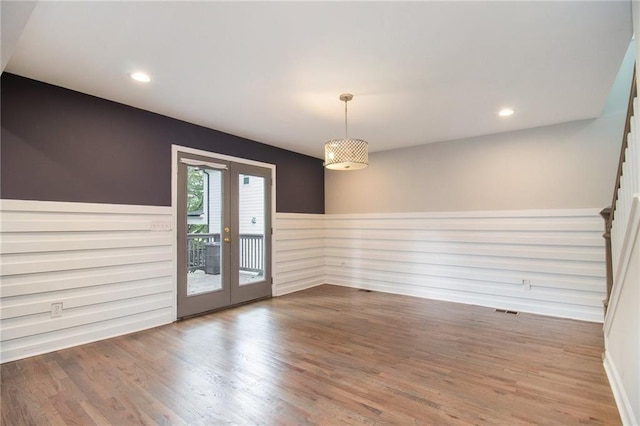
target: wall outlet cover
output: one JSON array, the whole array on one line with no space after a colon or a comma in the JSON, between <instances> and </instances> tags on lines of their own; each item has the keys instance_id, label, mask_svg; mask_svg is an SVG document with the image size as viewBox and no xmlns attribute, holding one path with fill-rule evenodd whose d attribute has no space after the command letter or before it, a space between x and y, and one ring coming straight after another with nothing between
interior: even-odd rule
<instances>
[{"instance_id":1,"label":"wall outlet cover","mask_svg":"<svg viewBox=\"0 0 640 426\"><path fill-rule=\"evenodd\" d=\"M60 317L62 316L63 308L63 302L55 302L51 304L51 317L54 318Z\"/></svg>"}]
</instances>

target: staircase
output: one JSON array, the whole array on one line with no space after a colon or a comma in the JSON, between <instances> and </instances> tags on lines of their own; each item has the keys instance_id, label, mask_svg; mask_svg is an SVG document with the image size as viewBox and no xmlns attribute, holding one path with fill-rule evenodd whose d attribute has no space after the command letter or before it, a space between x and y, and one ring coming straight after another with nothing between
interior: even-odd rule
<instances>
[{"instance_id":1,"label":"staircase","mask_svg":"<svg viewBox=\"0 0 640 426\"><path fill-rule=\"evenodd\" d=\"M637 98L636 73L635 67L634 69L630 94L616 181L611 206L602 210L601 214L605 221L605 232L603 236L606 242L607 291L605 300L603 301L606 315L619 296L620 290L628 264L638 225L640 188L640 133L640 116L635 113L640 112Z\"/></svg>"},{"instance_id":2,"label":"staircase","mask_svg":"<svg viewBox=\"0 0 640 426\"><path fill-rule=\"evenodd\" d=\"M640 424L640 347L640 307L640 119L640 113L637 95L635 69L634 70L617 176L611 207L604 209L601 213L605 220L605 227L607 278L607 294L605 299L604 344L605 349L603 363L624 426Z\"/></svg>"}]
</instances>

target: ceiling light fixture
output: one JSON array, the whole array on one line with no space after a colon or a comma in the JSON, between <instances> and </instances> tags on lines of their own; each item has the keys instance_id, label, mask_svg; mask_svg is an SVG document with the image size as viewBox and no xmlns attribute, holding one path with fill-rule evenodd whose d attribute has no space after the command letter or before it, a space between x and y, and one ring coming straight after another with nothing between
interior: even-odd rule
<instances>
[{"instance_id":1,"label":"ceiling light fixture","mask_svg":"<svg viewBox=\"0 0 640 426\"><path fill-rule=\"evenodd\" d=\"M135 80L139 82L146 83L150 82L151 78L150 77L147 73L138 71L139 72L134 72L130 74L130 77Z\"/></svg>"},{"instance_id":2,"label":"ceiling light fixture","mask_svg":"<svg viewBox=\"0 0 640 426\"><path fill-rule=\"evenodd\" d=\"M339 99L345 103L345 138L341 139L334 139L325 143L325 160L324 165L327 169L336 170L356 170L368 167L368 143L360 139L350 139L348 135L347 110L347 103L353 99L353 94L340 94Z\"/></svg>"},{"instance_id":3,"label":"ceiling light fixture","mask_svg":"<svg viewBox=\"0 0 640 426\"><path fill-rule=\"evenodd\" d=\"M502 117L506 117L510 116L514 114L514 110L510 108L502 108L498 113L499 116Z\"/></svg>"}]
</instances>

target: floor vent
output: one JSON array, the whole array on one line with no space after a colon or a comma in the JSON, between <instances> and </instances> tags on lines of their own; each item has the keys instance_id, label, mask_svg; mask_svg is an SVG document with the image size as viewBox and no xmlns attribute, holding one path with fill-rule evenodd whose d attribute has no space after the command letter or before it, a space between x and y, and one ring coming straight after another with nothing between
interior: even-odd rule
<instances>
[{"instance_id":1,"label":"floor vent","mask_svg":"<svg viewBox=\"0 0 640 426\"><path fill-rule=\"evenodd\" d=\"M519 312L517 311L508 310L500 309L495 309L495 312L500 313L515 315L519 315Z\"/></svg>"}]
</instances>

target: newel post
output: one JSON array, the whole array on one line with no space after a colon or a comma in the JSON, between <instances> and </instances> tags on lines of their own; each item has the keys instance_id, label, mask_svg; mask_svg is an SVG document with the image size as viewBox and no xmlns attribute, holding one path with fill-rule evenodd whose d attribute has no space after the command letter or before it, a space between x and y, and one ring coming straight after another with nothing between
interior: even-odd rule
<instances>
[{"instance_id":1,"label":"newel post","mask_svg":"<svg viewBox=\"0 0 640 426\"><path fill-rule=\"evenodd\" d=\"M606 297L603 301L604 309L606 313L613 285L612 251L611 250L611 217L612 209L609 207L605 207L600 213L605 222L605 230L603 237L605 240L606 272Z\"/></svg>"}]
</instances>

